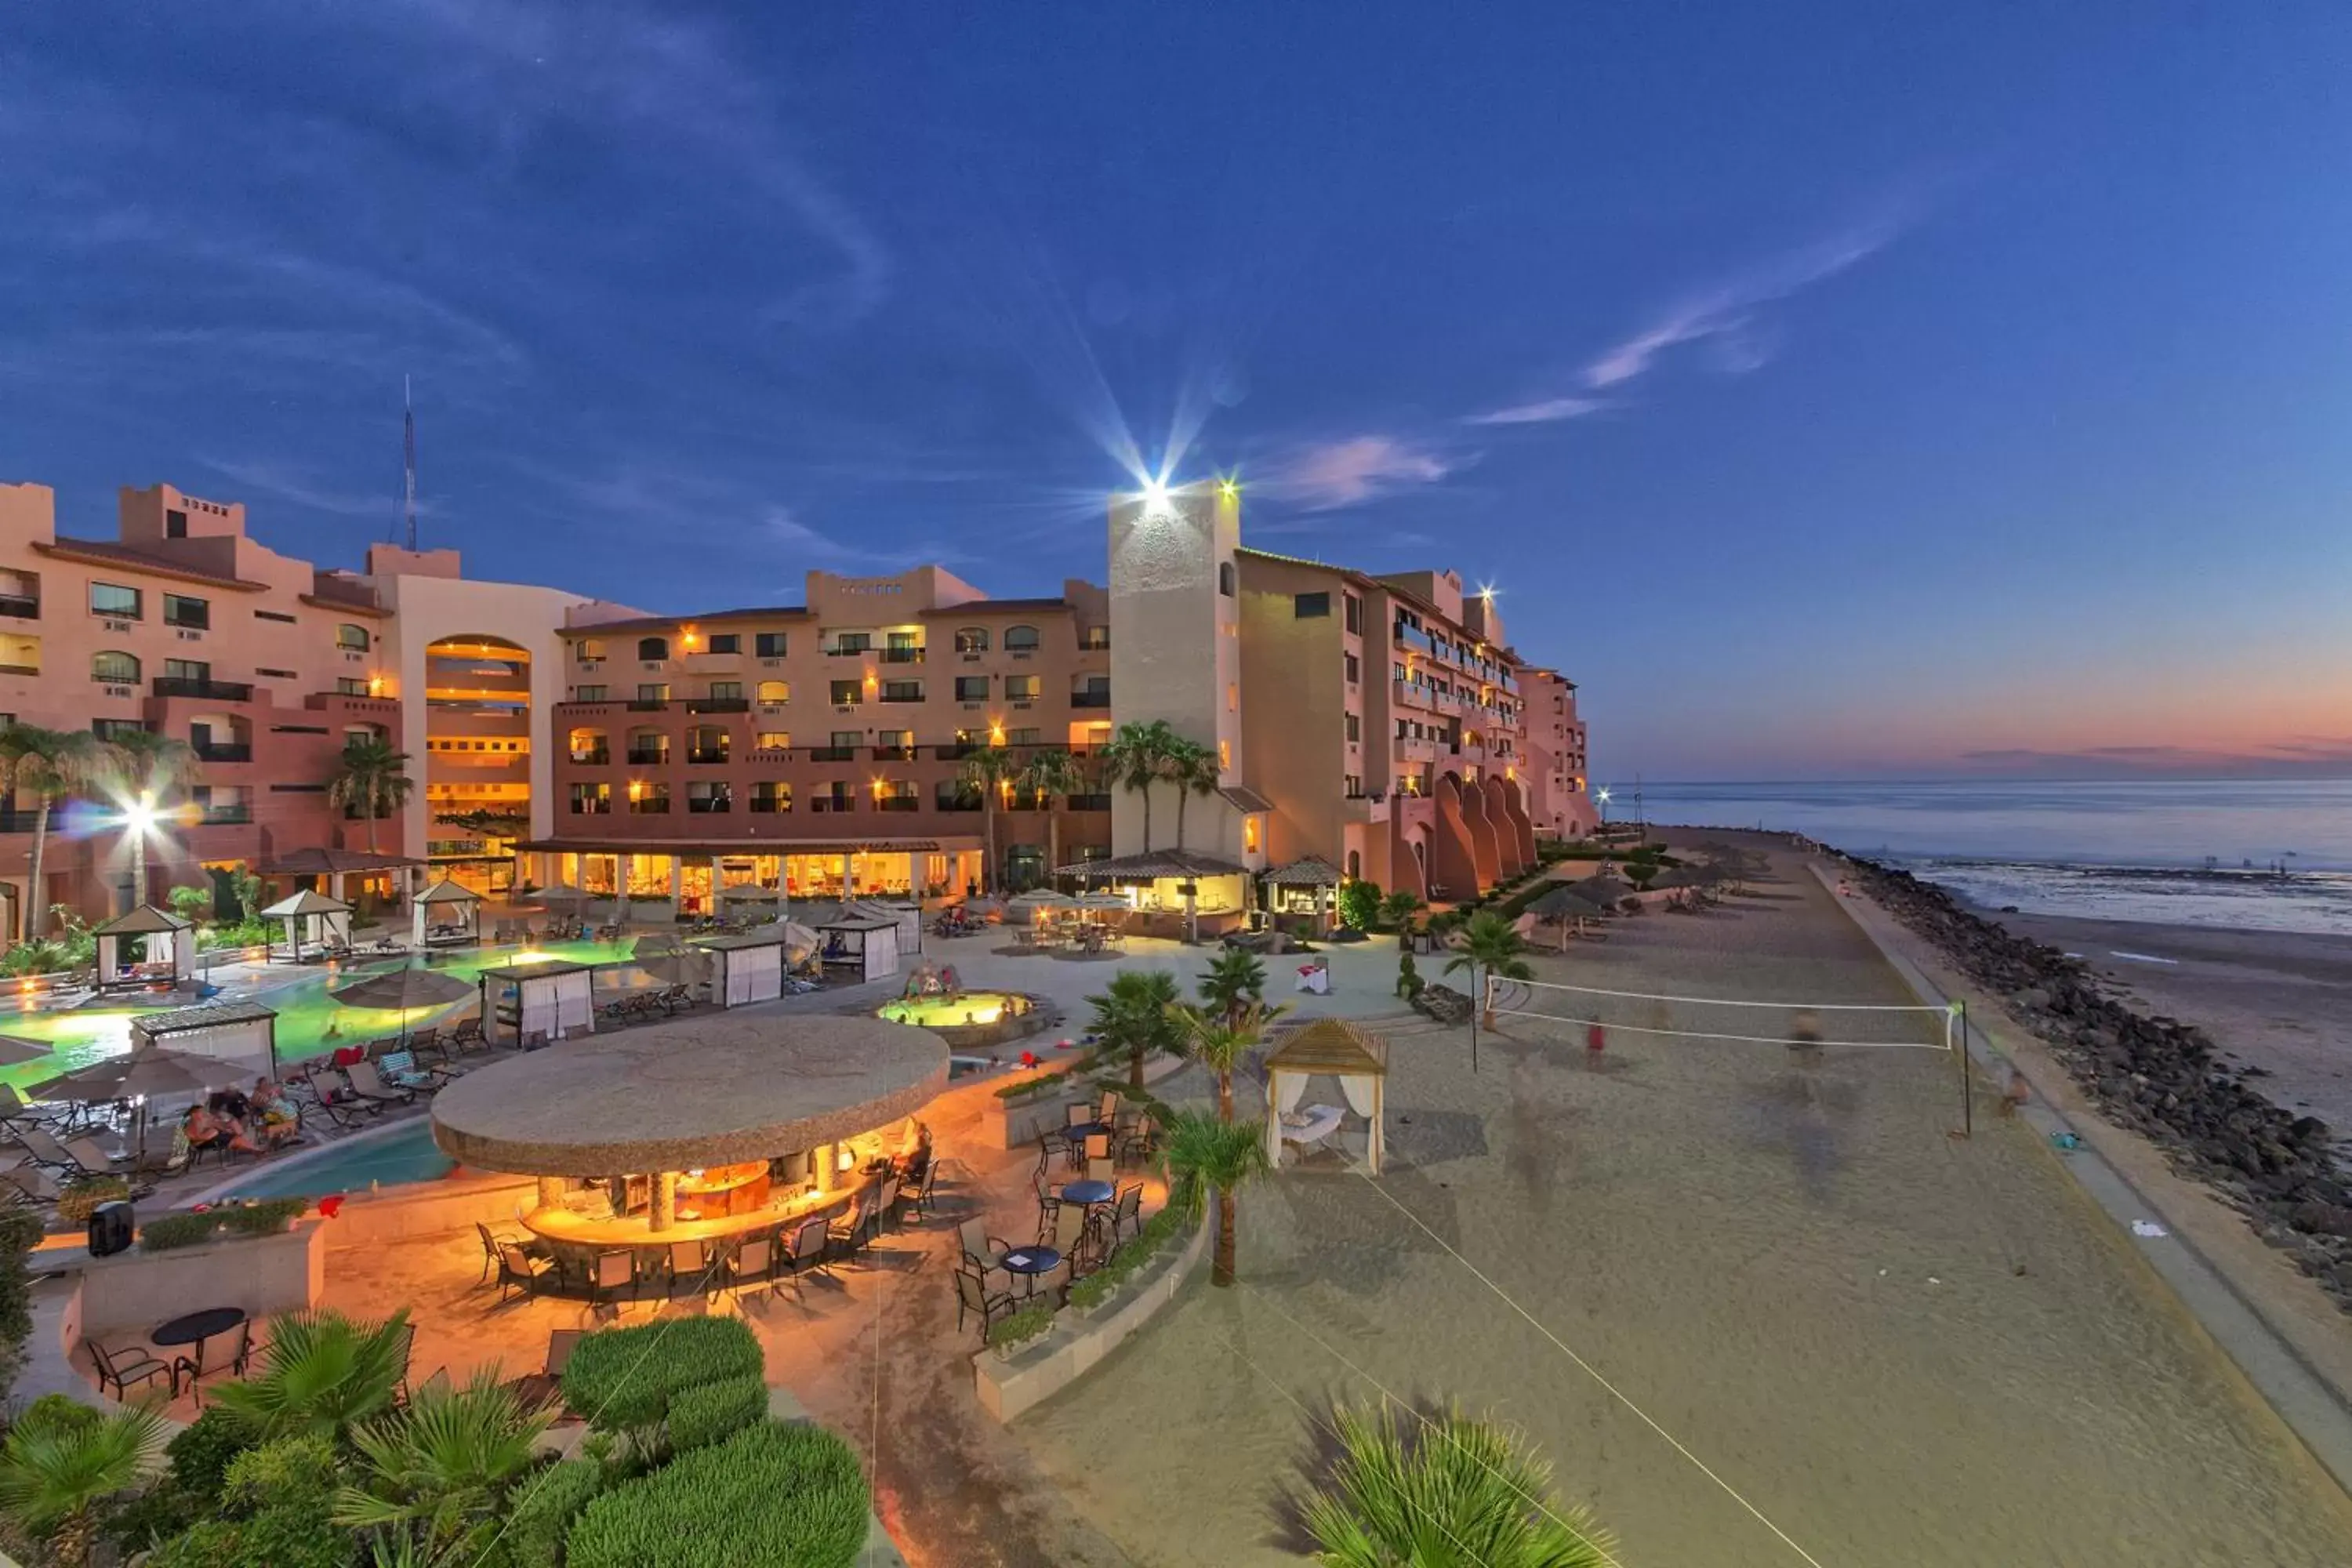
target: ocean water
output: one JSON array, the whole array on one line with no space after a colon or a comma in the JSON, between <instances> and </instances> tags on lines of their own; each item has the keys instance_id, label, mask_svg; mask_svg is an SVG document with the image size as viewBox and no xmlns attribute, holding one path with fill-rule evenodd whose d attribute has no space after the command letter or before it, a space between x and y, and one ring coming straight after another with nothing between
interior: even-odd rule
<instances>
[{"instance_id":1,"label":"ocean water","mask_svg":"<svg viewBox=\"0 0 2352 1568\"><path fill-rule=\"evenodd\" d=\"M1904 867L1988 908L2093 918L2352 935L2352 779L2275 781L1951 782L1885 784L1647 784L1641 789L1641 808L1651 822L1791 831ZM1616 784L1608 808L1612 820L1633 816L1633 789Z\"/></svg>"}]
</instances>

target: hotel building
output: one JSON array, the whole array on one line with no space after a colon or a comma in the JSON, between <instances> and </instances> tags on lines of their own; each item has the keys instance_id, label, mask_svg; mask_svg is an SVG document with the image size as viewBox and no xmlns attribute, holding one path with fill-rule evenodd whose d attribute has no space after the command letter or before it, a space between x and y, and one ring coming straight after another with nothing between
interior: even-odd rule
<instances>
[{"instance_id":1,"label":"hotel building","mask_svg":"<svg viewBox=\"0 0 2352 1568\"><path fill-rule=\"evenodd\" d=\"M1523 668L1518 674L1527 718L1526 746L1530 764L1523 775L1528 783L1528 811L1539 837L1568 838L1589 835L1597 824L1597 816L1586 791L1588 776L1585 726L1577 713L1577 684L1552 668Z\"/></svg>"}]
</instances>

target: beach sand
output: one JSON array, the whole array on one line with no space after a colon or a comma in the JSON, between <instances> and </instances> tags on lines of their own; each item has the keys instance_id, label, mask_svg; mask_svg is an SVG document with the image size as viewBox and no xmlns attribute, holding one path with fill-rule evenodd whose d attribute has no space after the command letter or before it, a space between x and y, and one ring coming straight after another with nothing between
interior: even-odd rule
<instances>
[{"instance_id":1,"label":"beach sand","mask_svg":"<svg viewBox=\"0 0 2352 1568\"><path fill-rule=\"evenodd\" d=\"M1633 1565L1943 1564L2338 1565L2352 1561L2352 1508L2029 1132L1979 1108L1977 1138L1957 1142L1958 1079L1940 1052L1826 1047L1816 1068L1800 1068L1786 1047L1640 1036L1629 1025L1783 1035L1787 1014L1585 998L1614 1026L1599 1071L1586 1058L1583 1026L1511 1018L1471 1071L1468 1034L1400 1024L1392 1038L1389 1171L1377 1182L1339 1171L1287 1173L1242 1196L1240 1288L1192 1283L1174 1305L1079 1384L1011 1429L1074 1510L1139 1564L1283 1563L1274 1505L1309 1445L1308 1421L1336 1399L1444 1399L1524 1427L1553 1466L1560 1496L1594 1505ZM1617 922L1612 942L1536 961L1539 978L1627 990L1860 1004L1908 1004L1902 984L1791 854L1772 880L1723 911ZM1932 1016L1823 1013L1832 1039L1936 1042L1942 1026Z\"/></svg>"},{"instance_id":2,"label":"beach sand","mask_svg":"<svg viewBox=\"0 0 2352 1568\"><path fill-rule=\"evenodd\" d=\"M2264 1070L2262 1089L2281 1106L2321 1116L2342 1136L2352 1137L2352 937L2009 914L1976 908L1974 911L2021 936L2083 956L2119 999L2141 1012L2199 1026L2234 1060Z\"/></svg>"}]
</instances>

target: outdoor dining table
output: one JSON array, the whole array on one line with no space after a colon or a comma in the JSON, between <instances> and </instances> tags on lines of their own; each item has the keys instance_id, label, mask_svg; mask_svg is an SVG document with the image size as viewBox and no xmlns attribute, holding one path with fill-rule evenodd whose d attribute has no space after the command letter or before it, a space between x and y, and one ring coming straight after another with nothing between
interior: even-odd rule
<instances>
[{"instance_id":1,"label":"outdoor dining table","mask_svg":"<svg viewBox=\"0 0 2352 1568\"><path fill-rule=\"evenodd\" d=\"M221 1307L190 1312L168 1321L155 1328L149 1336L151 1342L159 1347L194 1345L235 1329L247 1321L247 1315L243 1310L233 1307Z\"/></svg>"},{"instance_id":2,"label":"outdoor dining table","mask_svg":"<svg viewBox=\"0 0 2352 1568\"><path fill-rule=\"evenodd\" d=\"M1061 1201L1089 1206L1111 1203L1116 1195L1113 1184L1107 1181L1081 1180L1066 1184L1058 1190Z\"/></svg>"}]
</instances>

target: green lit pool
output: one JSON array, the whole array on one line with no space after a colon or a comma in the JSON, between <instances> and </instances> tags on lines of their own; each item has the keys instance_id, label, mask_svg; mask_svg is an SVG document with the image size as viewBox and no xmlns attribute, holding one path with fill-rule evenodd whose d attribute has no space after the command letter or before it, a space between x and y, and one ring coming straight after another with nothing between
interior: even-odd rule
<instances>
[{"instance_id":1,"label":"green lit pool","mask_svg":"<svg viewBox=\"0 0 2352 1568\"><path fill-rule=\"evenodd\" d=\"M934 995L903 999L886 1004L878 1009L878 1016L888 1021L927 1027L996 1024L1022 999L1004 994L975 991L951 995Z\"/></svg>"},{"instance_id":2,"label":"green lit pool","mask_svg":"<svg viewBox=\"0 0 2352 1568\"><path fill-rule=\"evenodd\" d=\"M224 971L218 1001L252 1000L278 1012L277 1038L280 1061L289 1064L345 1044L392 1035L471 1008L471 1001L403 1012L348 1007L328 995L328 989L365 974L400 966L401 962L388 959L299 969ZM59 1011L0 1012L0 1032L50 1043L50 1058L0 1069L0 1079L23 1089L129 1048L131 1022L163 1008L133 1003L121 1007L90 1006ZM555 957L587 963L610 963L628 958L631 944L581 941L472 950L460 953L425 955L427 966L466 980L524 955Z\"/></svg>"}]
</instances>

